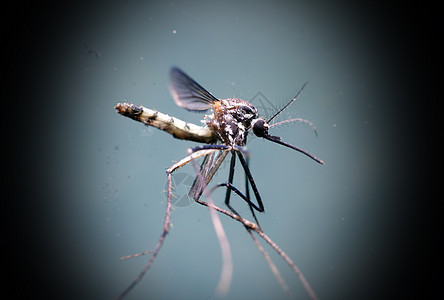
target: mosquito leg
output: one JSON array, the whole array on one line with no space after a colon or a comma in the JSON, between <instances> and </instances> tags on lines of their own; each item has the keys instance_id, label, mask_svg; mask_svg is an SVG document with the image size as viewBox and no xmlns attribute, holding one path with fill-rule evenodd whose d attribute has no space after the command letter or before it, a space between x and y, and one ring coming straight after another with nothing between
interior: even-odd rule
<instances>
[{"instance_id":1,"label":"mosquito leg","mask_svg":"<svg viewBox=\"0 0 444 300\"><path fill-rule=\"evenodd\" d=\"M260 226L258 221L256 217L254 212L253 207L257 210L259 209L251 202L250 198L249 185L249 181L248 177L245 172L245 176L246 194L246 198L249 200L247 201L249 204L250 210L252 214L259 226ZM249 157L247 154L246 159L246 163L248 167L249 165Z\"/></svg>"},{"instance_id":2,"label":"mosquito leg","mask_svg":"<svg viewBox=\"0 0 444 300\"><path fill-rule=\"evenodd\" d=\"M259 223L255 215L255 213L253 209L254 208L259 211L261 211L257 206L252 203L250 199L249 184L249 176L248 178L246 171L245 174L245 178L246 192L246 196L247 200L246 201L249 205L250 210L252 214L259 226L260 227ZM246 147L238 146L234 146L235 150L237 150L239 152L239 156L241 153L245 155L246 159L246 165L248 169L249 161L249 153ZM259 199L258 203L260 201L260 197ZM262 206L262 210L263 212L263 208Z\"/></svg>"},{"instance_id":3,"label":"mosquito leg","mask_svg":"<svg viewBox=\"0 0 444 300\"><path fill-rule=\"evenodd\" d=\"M210 173L211 169L205 170L207 168L211 168L211 162L210 155L207 155L201 165L200 171L202 176L196 176L196 177L189 192L188 196L194 199L194 200L198 200L202 194L204 188L209 182L213 176L215 172L219 166L213 171L211 176ZM202 145L189 149L187 153L192 154L200 151L217 150L226 151L230 148L225 145L217 145L209 144L207 145ZM205 179L205 183L201 182L201 178ZM226 154L222 159L223 160L225 158ZM213 156L211 154L211 159Z\"/></svg>"},{"instance_id":4,"label":"mosquito leg","mask_svg":"<svg viewBox=\"0 0 444 300\"><path fill-rule=\"evenodd\" d=\"M249 200L250 199L249 186L249 182L248 177L245 173L245 178L246 192L246 196ZM247 155L246 161L247 167L249 164L249 158Z\"/></svg>"},{"instance_id":5,"label":"mosquito leg","mask_svg":"<svg viewBox=\"0 0 444 300\"><path fill-rule=\"evenodd\" d=\"M258 220L253 209L253 208L260 212L264 212L264 207L260 196L251 174L248 167L248 160L249 154L245 147L234 146L234 150L231 150L232 156L230 164L229 178L227 183L216 186L216 187L225 186L227 187L226 195L225 199L225 203L230 210L234 213L239 216L239 213L230 205L230 201L231 191L235 191L242 199L248 203L251 212L255 220L260 227ZM236 156L235 152L237 152L240 160L245 172L246 178L246 197L236 188L232 185L234 176ZM193 148L192 150L197 151L211 149L219 149L217 150L229 149L229 147L224 145L204 145ZM250 199L249 184L251 184L258 204L259 206L255 205ZM245 154L247 158L246 162L242 155Z\"/></svg>"},{"instance_id":6,"label":"mosquito leg","mask_svg":"<svg viewBox=\"0 0 444 300\"><path fill-rule=\"evenodd\" d=\"M264 211L264 207L260 196L255 183L252 176L247 163L240 152L237 152L238 154L239 159L242 165L249 182L250 183L254 193L259 206L259 209L256 209L260 212L262 212Z\"/></svg>"},{"instance_id":7,"label":"mosquito leg","mask_svg":"<svg viewBox=\"0 0 444 300\"><path fill-rule=\"evenodd\" d=\"M141 280L146 273L150 268L161 248L165 239L165 238L169 231L170 225L171 210L172 206L171 204L172 190L173 189L172 185L172 181L171 174L174 170L167 172L168 187L168 191L167 204L162 233L159 239L155 248L152 252L152 255L147 263L137 277L131 283L116 299L123 299ZM143 253L148 252L147 250Z\"/></svg>"},{"instance_id":8,"label":"mosquito leg","mask_svg":"<svg viewBox=\"0 0 444 300\"><path fill-rule=\"evenodd\" d=\"M226 187L237 194L240 197L249 204L255 209L259 211L260 209L257 205L250 201L248 199L242 192L230 183L226 182L228 183L222 183L218 184L211 189L211 193L212 192L217 188L222 187Z\"/></svg>"},{"instance_id":9,"label":"mosquito leg","mask_svg":"<svg viewBox=\"0 0 444 300\"><path fill-rule=\"evenodd\" d=\"M250 199L248 199L249 201L248 202L250 206L250 209L256 221L257 221L257 219L254 212L253 207L260 212L264 212L264 207L259 193L248 166L248 164L243 157L241 152L238 151L238 156L241 163L243 167L247 179L251 185L252 188L255 195L256 200L259 206L260 207L254 206ZM247 190L248 192L248 187Z\"/></svg>"},{"instance_id":10,"label":"mosquito leg","mask_svg":"<svg viewBox=\"0 0 444 300\"><path fill-rule=\"evenodd\" d=\"M212 192L217 188L222 187L226 187L227 189L227 193L228 191L232 191L234 192L245 201L248 203L253 216L259 228L261 228L258 219L257 219L255 214L253 208L259 211L261 209L257 206L248 198L234 186L230 183L228 182L226 183L222 183L217 185L212 188L211 192ZM227 205L230 209L234 213L239 216L240 216L228 203Z\"/></svg>"},{"instance_id":11,"label":"mosquito leg","mask_svg":"<svg viewBox=\"0 0 444 300\"><path fill-rule=\"evenodd\" d=\"M188 196L194 199L199 199L203 191L203 186L204 186L203 182L200 181L200 178L206 178L209 172L210 167L211 167L214 156L214 154L210 154L205 156L203 161L201 164L200 168L200 172L203 176L196 176L192 185L189 191Z\"/></svg>"},{"instance_id":12,"label":"mosquito leg","mask_svg":"<svg viewBox=\"0 0 444 300\"><path fill-rule=\"evenodd\" d=\"M230 168L228 181L226 185L227 187L232 185L232 183L233 181L235 168L236 156L233 150L231 153L231 155ZM234 213L238 215L239 215L235 209L229 204L230 201L231 189L227 188L226 192L225 203L230 210Z\"/></svg>"},{"instance_id":13,"label":"mosquito leg","mask_svg":"<svg viewBox=\"0 0 444 300\"><path fill-rule=\"evenodd\" d=\"M230 151L228 150L210 149L200 151L214 151L212 154L206 155L204 161L202 162L200 172L202 176L196 176L192 186L188 195L190 197L197 201L203 193L203 189L207 186L223 162ZM201 182L200 178L204 178L205 182ZM189 149L189 152L192 152L192 149Z\"/></svg>"},{"instance_id":14,"label":"mosquito leg","mask_svg":"<svg viewBox=\"0 0 444 300\"><path fill-rule=\"evenodd\" d=\"M263 232L260 226L253 223L240 217L237 213L230 213L230 212L215 206L213 203L207 203L195 198L196 202L200 204L214 209L242 223L249 232L253 230L257 233L281 256L293 270L297 275L302 284L312 300L316 300L318 299L315 293L302 273L299 269L285 252ZM253 179L247 163L239 151L237 151L248 180L252 187L258 203L259 207L250 201L250 207L254 207L257 211L264 211L264 208L256 186ZM246 197L236 188L230 184L224 183L214 187L209 191L208 196L218 187L224 186L232 190L243 199L248 202ZM196 165L195 168L199 177L201 175ZM273 271L279 282L281 278ZM270 268L274 269L273 265L269 261ZM228 150L223 152L228 154ZM191 156L191 160L195 159ZM184 165L179 163L176 165ZM263 253L260 247L259 250ZM254 216L257 221L256 217Z\"/></svg>"},{"instance_id":15,"label":"mosquito leg","mask_svg":"<svg viewBox=\"0 0 444 300\"><path fill-rule=\"evenodd\" d=\"M194 159L204 155L210 154L219 150L204 149L199 153L196 152L189 155L173 165L167 169L168 195L167 199L167 203L164 221L163 226L163 230L154 250L145 251L141 254L132 255L129 257L134 257L142 255L151 251L152 255L148 262L144 267L137 277L131 283L116 299L121 299L125 297L141 280L150 268L154 261L162 246L166 236L169 232L172 206L172 192L173 188L172 183L172 173L181 167L187 164Z\"/></svg>"},{"instance_id":16,"label":"mosquito leg","mask_svg":"<svg viewBox=\"0 0 444 300\"><path fill-rule=\"evenodd\" d=\"M208 144L206 145L200 145L193 148L191 148L191 153L192 153L203 150L211 150L209 149L218 150L229 150L230 148L231 147L224 145L212 144Z\"/></svg>"},{"instance_id":17,"label":"mosquito leg","mask_svg":"<svg viewBox=\"0 0 444 300\"><path fill-rule=\"evenodd\" d=\"M216 208L212 199L211 198L210 193L206 188L206 181L201 172L202 168L199 170L195 161L192 158L191 162L196 172L196 174L199 179L199 181L203 183L202 190L208 202L210 214L217 237L221 248L223 264L222 268L221 275L219 282L218 287L219 296L226 296L230 287L231 282L232 278L233 268L233 264L230 247L229 243L221 222L219 216L216 212ZM222 161L220 161L216 159L216 164L212 167L218 169ZM228 151L223 151L226 153L222 159L228 154ZM196 202L201 203L201 201L195 198Z\"/></svg>"}]
</instances>

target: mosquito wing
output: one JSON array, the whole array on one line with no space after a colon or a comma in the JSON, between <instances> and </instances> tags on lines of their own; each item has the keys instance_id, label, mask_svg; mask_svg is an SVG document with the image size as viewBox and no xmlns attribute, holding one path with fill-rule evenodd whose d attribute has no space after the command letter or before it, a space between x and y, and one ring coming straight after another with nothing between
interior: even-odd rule
<instances>
[{"instance_id":1,"label":"mosquito wing","mask_svg":"<svg viewBox=\"0 0 444 300\"><path fill-rule=\"evenodd\" d=\"M219 153L213 153L206 155L202 163L200 168L200 172L201 176L196 176L196 177L190 190L188 196L194 200L198 200L202 194L204 189L210 182L212 178L230 151L223 151ZM201 179L206 180L203 183Z\"/></svg>"},{"instance_id":2,"label":"mosquito wing","mask_svg":"<svg viewBox=\"0 0 444 300\"><path fill-rule=\"evenodd\" d=\"M170 90L173 97L177 105L183 107L188 110L193 111L204 111L210 109L215 102L220 100L212 95L196 82L181 70L175 67L170 70Z\"/></svg>"}]
</instances>

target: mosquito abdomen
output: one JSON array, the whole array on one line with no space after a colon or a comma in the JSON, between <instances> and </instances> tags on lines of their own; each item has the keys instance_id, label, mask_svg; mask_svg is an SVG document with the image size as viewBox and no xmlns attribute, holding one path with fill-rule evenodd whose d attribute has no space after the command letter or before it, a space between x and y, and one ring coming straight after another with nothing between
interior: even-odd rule
<instances>
[{"instance_id":1,"label":"mosquito abdomen","mask_svg":"<svg viewBox=\"0 0 444 300\"><path fill-rule=\"evenodd\" d=\"M181 120L159 112L155 110L153 110L127 102L123 103L119 103L114 107L119 114L126 116L150 126L152 126L165 131L169 133L178 139L189 140L204 143L215 143L217 140L217 136L211 128L202 126L198 126L194 124L185 122Z\"/></svg>"}]
</instances>

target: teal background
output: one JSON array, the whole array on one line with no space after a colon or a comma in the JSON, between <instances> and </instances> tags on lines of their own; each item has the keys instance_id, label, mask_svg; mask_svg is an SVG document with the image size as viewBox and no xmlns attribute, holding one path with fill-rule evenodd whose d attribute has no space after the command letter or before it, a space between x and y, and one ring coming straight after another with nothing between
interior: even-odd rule
<instances>
[{"instance_id":1,"label":"teal background","mask_svg":"<svg viewBox=\"0 0 444 300\"><path fill-rule=\"evenodd\" d=\"M306 124L279 127L271 132L325 160L325 167L292 150L254 137L248 145L251 156L251 170L264 202L266 212L258 215L263 229L297 264L321 299L371 299L410 294L434 293L432 269L425 261L433 258L440 238L425 227L436 219L425 213L434 206L432 192L437 160L429 148L433 144L434 116L429 117L429 89L424 87L433 48L426 45L427 36L410 15L422 11L413 6L404 13L387 5L315 3L310 1L191 1L163 2L113 1L99 4L70 3L58 6L29 4L12 12L10 53L3 58L8 66L4 70L15 83L4 86L18 96L10 115L21 131L9 132L14 151L7 160L15 165L5 183L12 208L5 207L11 258L14 262L10 279L17 294L41 295L50 298L112 299L125 289L147 262L148 256L120 262L119 257L154 248L161 232L165 210L166 168L183 157L195 143L173 139L167 134L116 114L113 106L125 99L198 124L203 115L189 112L176 106L168 90L169 67L178 66L217 97L251 99L259 92L278 107L290 100L305 81L309 82L302 95L283 117L302 117L316 123L318 138ZM221 270L220 249L207 210L194 203L182 203L175 206L171 219L173 226L154 265L139 285L128 295L128 299L213 299ZM231 247L234 265L233 282L227 298L281 299L286 297L262 256L244 229L228 218L221 216ZM276 264L295 298L304 299L308 297L294 273L270 247L265 247ZM189 166L181 169L176 179L176 194L185 195L193 169ZM236 197L231 202L243 216L251 219L248 207ZM225 182L228 165L224 165L213 183ZM224 207L221 189L213 195L214 201ZM235 178L237 186L243 187L239 164Z\"/></svg>"}]
</instances>

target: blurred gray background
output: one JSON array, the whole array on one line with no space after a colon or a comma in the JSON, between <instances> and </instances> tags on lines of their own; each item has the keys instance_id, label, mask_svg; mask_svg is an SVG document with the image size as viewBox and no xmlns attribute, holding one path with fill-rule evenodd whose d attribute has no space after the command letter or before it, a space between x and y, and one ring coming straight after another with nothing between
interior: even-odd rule
<instances>
[{"instance_id":1,"label":"blurred gray background","mask_svg":"<svg viewBox=\"0 0 444 300\"><path fill-rule=\"evenodd\" d=\"M166 168L183 157L196 143L178 140L159 130L150 128L115 113L114 104L127 100L197 124L204 117L176 106L168 91L168 71L177 65L218 98L236 97L253 101L263 116L274 106L281 107L295 95L304 82L309 82L302 95L282 117L304 117L316 125L318 138L307 124L284 126L270 132L324 159L324 167L290 149L256 138L249 140L251 170L267 210L258 216L263 229L297 264L321 299L366 299L434 292L434 288L421 288L424 278L431 276L420 262L433 256L434 250L418 240L427 239L425 209L433 206L426 183L433 181L432 160L430 131L433 127L424 109L427 89L422 87L427 69L422 63L427 33L415 27L419 22L409 18L417 8L407 8L407 14L388 5L315 3L310 1L191 1L163 2L113 1L108 3L52 5L27 4L12 12L13 22L4 28L11 33L8 54L4 58L15 84L4 87L20 96L17 102L8 104L8 114L22 130L11 133L11 143L19 149L7 159L21 167L12 169L10 179L19 179L10 191L10 205L17 205L10 216L18 225L8 224L14 275L9 280L14 281L15 292L54 298L112 299L125 289L147 262L148 256L120 262L119 257L154 248L161 232L165 210ZM213 299L221 270L221 255L208 210L183 198L194 175L191 165L179 170L175 178L177 201L172 214L172 228L156 261L141 283L128 295L128 299ZM230 219L221 216L231 247L234 264L234 275L228 298L282 299L287 298L245 229ZM296 299L309 298L294 273L270 247L266 247ZM252 219L247 204L233 196L232 204L244 217ZM227 181L228 165L224 165L212 183ZM224 207L224 190L214 193L214 201ZM234 184L243 187L243 174L238 165Z\"/></svg>"}]
</instances>

